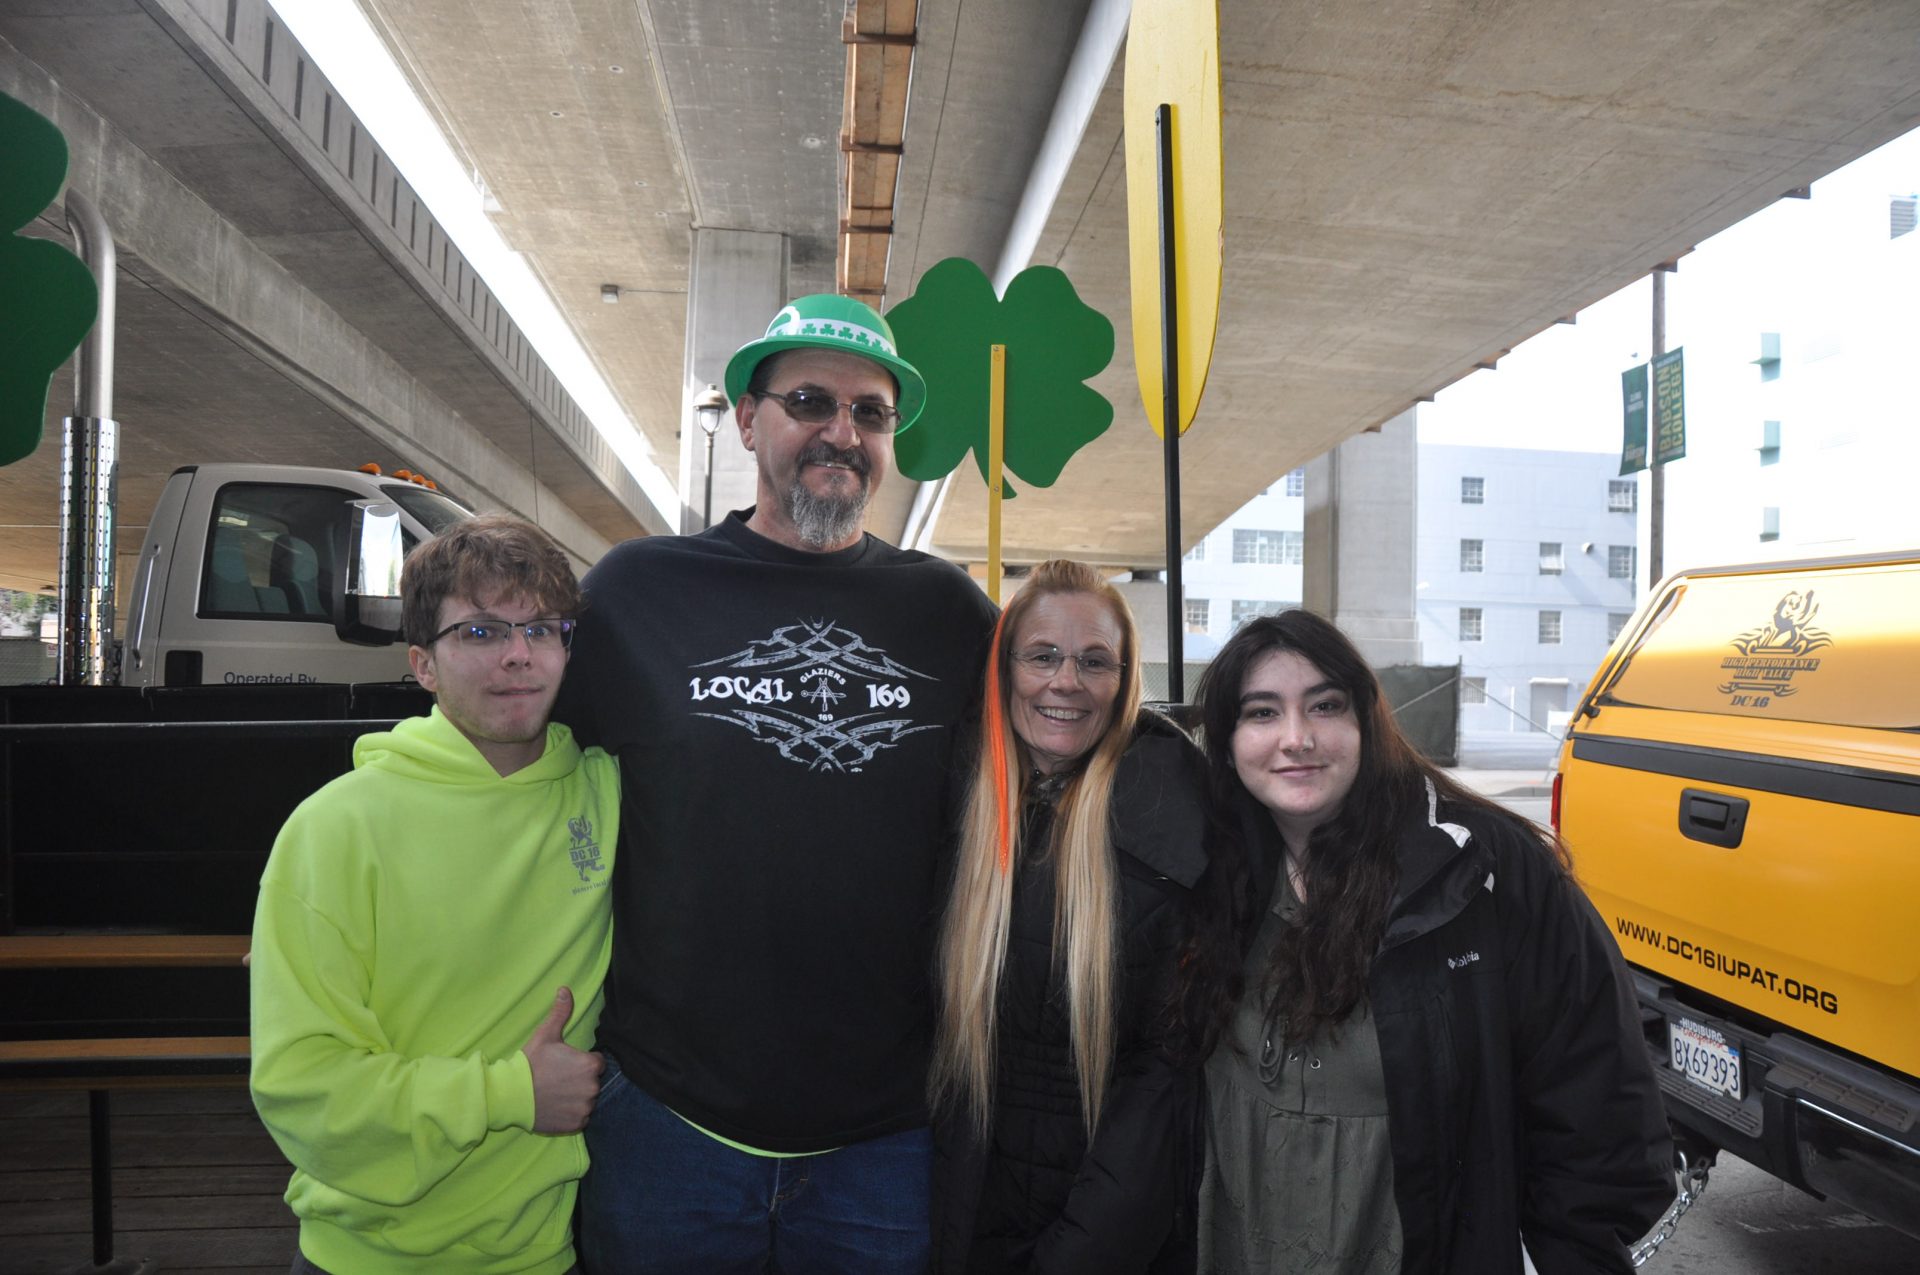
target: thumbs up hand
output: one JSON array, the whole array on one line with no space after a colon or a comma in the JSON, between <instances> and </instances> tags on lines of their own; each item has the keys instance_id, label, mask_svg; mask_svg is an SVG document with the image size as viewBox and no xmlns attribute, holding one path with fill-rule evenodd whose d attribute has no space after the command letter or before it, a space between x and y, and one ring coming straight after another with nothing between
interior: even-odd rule
<instances>
[{"instance_id":1,"label":"thumbs up hand","mask_svg":"<svg viewBox=\"0 0 1920 1275\"><path fill-rule=\"evenodd\" d=\"M534 1132L545 1134L573 1133L585 1127L597 1096L604 1059L597 1053L578 1051L565 1043L562 1034L573 1009L573 998L569 987L558 988L553 1009L528 1039L522 1050L529 1060L534 1090Z\"/></svg>"}]
</instances>

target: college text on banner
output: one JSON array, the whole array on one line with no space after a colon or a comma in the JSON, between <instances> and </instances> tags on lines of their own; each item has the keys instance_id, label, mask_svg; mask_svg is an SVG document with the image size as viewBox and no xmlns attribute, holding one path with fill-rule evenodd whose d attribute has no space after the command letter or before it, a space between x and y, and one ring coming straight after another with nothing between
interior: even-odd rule
<instances>
[{"instance_id":1,"label":"college text on banner","mask_svg":"<svg viewBox=\"0 0 1920 1275\"><path fill-rule=\"evenodd\" d=\"M1677 348L1656 358L1652 364L1652 389L1655 405L1654 463L1663 465L1685 457L1686 451L1685 429L1683 349Z\"/></svg>"}]
</instances>

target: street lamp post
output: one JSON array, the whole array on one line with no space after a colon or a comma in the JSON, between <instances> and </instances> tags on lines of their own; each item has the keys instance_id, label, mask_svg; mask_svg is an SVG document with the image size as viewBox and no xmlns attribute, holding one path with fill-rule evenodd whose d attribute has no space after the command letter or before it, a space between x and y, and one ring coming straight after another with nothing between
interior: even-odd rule
<instances>
[{"instance_id":1,"label":"street lamp post","mask_svg":"<svg viewBox=\"0 0 1920 1275\"><path fill-rule=\"evenodd\" d=\"M725 396L716 385L710 384L694 398L693 405L697 421L706 441L705 488L703 507L703 528L711 526L714 445L720 422L728 404Z\"/></svg>"}]
</instances>

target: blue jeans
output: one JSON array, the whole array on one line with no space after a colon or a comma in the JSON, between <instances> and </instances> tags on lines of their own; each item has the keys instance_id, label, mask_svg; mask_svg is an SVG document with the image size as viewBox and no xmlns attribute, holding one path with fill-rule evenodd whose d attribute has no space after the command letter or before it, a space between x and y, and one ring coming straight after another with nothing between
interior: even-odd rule
<instances>
[{"instance_id":1,"label":"blue jeans","mask_svg":"<svg viewBox=\"0 0 1920 1275\"><path fill-rule=\"evenodd\" d=\"M576 1246L583 1269L600 1275L763 1275L921 1275L930 1263L931 1137L925 1127L805 1157L771 1158L738 1151L700 1132L628 1080L609 1056L605 1081L585 1134L592 1164L580 1188Z\"/></svg>"}]
</instances>

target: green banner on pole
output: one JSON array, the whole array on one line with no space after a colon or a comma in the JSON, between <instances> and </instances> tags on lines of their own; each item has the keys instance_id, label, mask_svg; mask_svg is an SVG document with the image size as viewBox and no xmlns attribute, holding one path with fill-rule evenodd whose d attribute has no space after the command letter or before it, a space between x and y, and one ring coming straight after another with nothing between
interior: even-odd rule
<instances>
[{"instance_id":1,"label":"green banner on pole","mask_svg":"<svg viewBox=\"0 0 1920 1275\"><path fill-rule=\"evenodd\" d=\"M1652 375L1655 412L1655 440L1654 463L1663 465L1685 457L1686 452L1684 398L1683 349L1677 348L1654 359Z\"/></svg>"},{"instance_id":2,"label":"green banner on pole","mask_svg":"<svg viewBox=\"0 0 1920 1275\"><path fill-rule=\"evenodd\" d=\"M1648 365L1643 363L1621 373L1623 408L1623 441L1621 465L1619 473L1624 476L1647 468L1648 419L1647 412Z\"/></svg>"}]
</instances>

